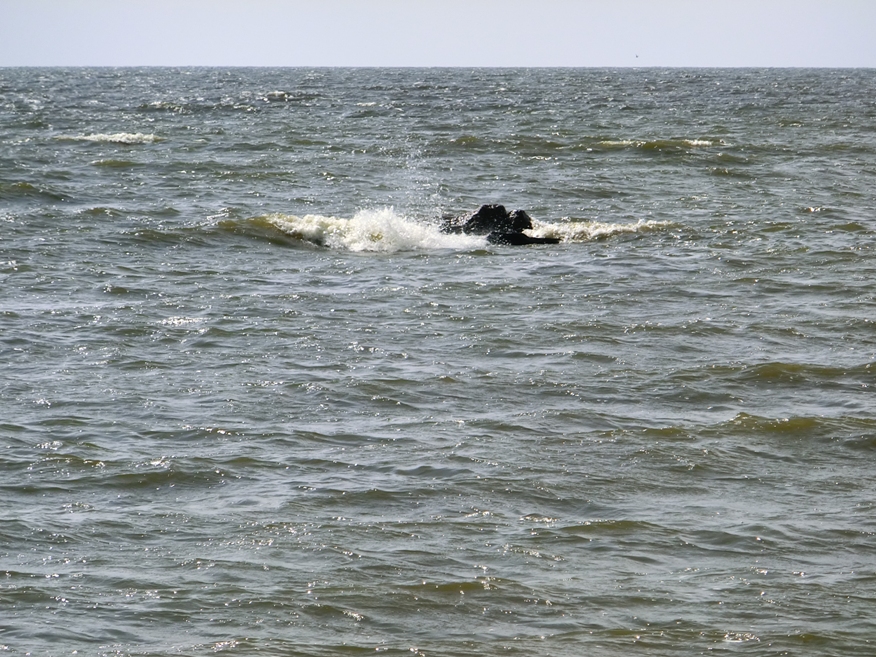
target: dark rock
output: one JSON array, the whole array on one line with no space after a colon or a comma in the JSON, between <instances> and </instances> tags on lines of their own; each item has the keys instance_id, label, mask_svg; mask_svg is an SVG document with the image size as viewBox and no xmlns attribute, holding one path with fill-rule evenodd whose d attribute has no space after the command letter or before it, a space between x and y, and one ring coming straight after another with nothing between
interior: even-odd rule
<instances>
[{"instance_id":1,"label":"dark rock","mask_svg":"<svg viewBox=\"0 0 876 657\"><path fill-rule=\"evenodd\" d=\"M509 213L503 205L484 205L475 213L466 217L455 217L445 218L441 227L442 231L448 233L482 235L486 235L488 243L497 244L521 245L528 244L556 244L560 240L556 238L537 238L526 235L522 232L533 227L531 218L524 210L515 210Z\"/></svg>"},{"instance_id":2,"label":"dark rock","mask_svg":"<svg viewBox=\"0 0 876 657\"><path fill-rule=\"evenodd\" d=\"M539 244L556 244L560 242L559 238L545 237L533 237L521 232L509 232L505 233L493 232L487 235L487 242L494 244L518 245Z\"/></svg>"}]
</instances>

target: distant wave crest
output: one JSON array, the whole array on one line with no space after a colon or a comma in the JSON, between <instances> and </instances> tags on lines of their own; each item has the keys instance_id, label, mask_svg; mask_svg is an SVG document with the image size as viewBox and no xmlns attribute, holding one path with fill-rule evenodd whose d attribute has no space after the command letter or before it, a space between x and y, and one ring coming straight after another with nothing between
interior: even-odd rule
<instances>
[{"instance_id":1,"label":"distant wave crest","mask_svg":"<svg viewBox=\"0 0 876 657\"><path fill-rule=\"evenodd\" d=\"M720 139L684 138L675 138L671 139L641 140L626 139L616 140L609 139L598 141L596 145L606 148L639 148L647 150L667 150L708 147L726 145L724 141Z\"/></svg>"},{"instance_id":2,"label":"distant wave crest","mask_svg":"<svg viewBox=\"0 0 876 657\"><path fill-rule=\"evenodd\" d=\"M155 143L162 140L154 134L121 132L109 134L102 133L86 135L63 135L56 138L67 141L82 141L106 143L112 143L128 145Z\"/></svg>"}]
</instances>

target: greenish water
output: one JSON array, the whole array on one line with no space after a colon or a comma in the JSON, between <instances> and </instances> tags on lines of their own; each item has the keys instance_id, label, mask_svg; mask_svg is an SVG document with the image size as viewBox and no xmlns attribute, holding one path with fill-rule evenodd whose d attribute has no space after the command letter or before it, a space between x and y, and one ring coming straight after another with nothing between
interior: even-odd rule
<instances>
[{"instance_id":1,"label":"greenish water","mask_svg":"<svg viewBox=\"0 0 876 657\"><path fill-rule=\"evenodd\" d=\"M350 655L685 655L707 653L862 655L874 649L876 355L876 72L870 70L0 69L0 649L11 655ZM495 246L478 237L442 235L441 215L466 213L489 201L529 211L537 234L562 238L558 246Z\"/></svg>"}]
</instances>

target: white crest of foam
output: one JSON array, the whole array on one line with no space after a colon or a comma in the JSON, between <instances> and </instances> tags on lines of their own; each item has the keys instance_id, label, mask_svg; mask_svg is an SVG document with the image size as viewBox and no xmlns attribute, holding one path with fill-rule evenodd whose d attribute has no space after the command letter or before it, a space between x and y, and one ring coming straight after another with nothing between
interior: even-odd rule
<instances>
[{"instance_id":1,"label":"white crest of foam","mask_svg":"<svg viewBox=\"0 0 876 657\"><path fill-rule=\"evenodd\" d=\"M102 133L86 135L59 136L58 139L73 141L83 141L107 143L114 143L130 145L137 144L154 143L161 140L155 134L135 133L128 133L122 132L109 134Z\"/></svg>"},{"instance_id":2,"label":"white crest of foam","mask_svg":"<svg viewBox=\"0 0 876 657\"><path fill-rule=\"evenodd\" d=\"M182 316L175 316L164 319L160 323L165 326L177 327L202 323L204 319L198 318L186 317Z\"/></svg>"},{"instance_id":3,"label":"white crest of foam","mask_svg":"<svg viewBox=\"0 0 876 657\"><path fill-rule=\"evenodd\" d=\"M292 237L330 248L361 252L392 252L408 250L465 249L483 248L487 245L486 236L442 233L437 225L410 219L396 213L392 207L383 209L359 211L351 218L316 215L301 216L280 214L267 215L263 219ZM632 223L616 223L593 221L564 221L560 223L550 223L533 220L533 228L525 232L530 236L556 238L563 242L583 242L621 234L653 231L673 225L668 221L642 220Z\"/></svg>"},{"instance_id":4,"label":"white crest of foam","mask_svg":"<svg viewBox=\"0 0 876 657\"><path fill-rule=\"evenodd\" d=\"M485 246L485 237L442 233L437 225L420 222L406 218L396 213L392 207L383 209L358 211L352 218L331 217L318 215L301 216L277 214L268 215L264 218L277 228L291 236L327 247L356 251L393 252L406 250L469 249Z\"/></svg>"},{"instance_id":5,"label":"white crest of foam","mask_svg":"<svg viewBox=\"0 0 876 657\"><path fill-rule=\"evenodd\" d=\"M593 221L567 221L560 223L547 223L533 220L533 229L527 232L535 237L557 238L564 242L583 242L620 234L646 232L660 229L673 225L670 221L640 220L634 223L616 223Z\"/></svg>"},{"instance_id":6,"label":"white crest of foam","mask_svg":"<svg viewBox=\"0 0 876 657\"><path fill-rule=\"evenodd\" d=\"M626 139L624 140L603 140L598 142L598 144L607 147L635 147L639 148L651 145L676 146L699 147L707 147L717 145L724 145L723 140L695 139L668 139L664 140L660 139L651 141Z\"/></svg>"}]
</instances>

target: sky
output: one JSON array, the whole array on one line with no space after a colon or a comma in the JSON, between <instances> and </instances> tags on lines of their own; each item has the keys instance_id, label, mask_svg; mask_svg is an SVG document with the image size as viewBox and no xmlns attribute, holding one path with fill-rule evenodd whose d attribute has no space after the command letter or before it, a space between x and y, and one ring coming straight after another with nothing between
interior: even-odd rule
<instances>
[{"instance_id":1,"label":"sky","mask_svg":"<svg viewBox=\"0 0 876 657\"><path fill-rule=\"evenodd\" d=\"M391 66L756 67L876 67L876 0L280 0L0 0L0 66Z\"/></svg>"}]
</instances>

